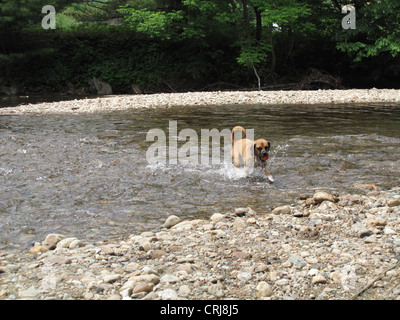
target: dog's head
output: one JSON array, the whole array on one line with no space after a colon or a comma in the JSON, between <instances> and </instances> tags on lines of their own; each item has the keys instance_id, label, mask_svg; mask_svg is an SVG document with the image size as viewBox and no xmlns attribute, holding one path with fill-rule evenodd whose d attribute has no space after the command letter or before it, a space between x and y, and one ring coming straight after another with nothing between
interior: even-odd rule
<instances>
[{"instance_id":1,"label":"dog's head","mask_svg":"<svg viewBox=\"0 0 400 320\"><path fill-rule=\"evenodd\" d=\"M254 154L256 158L263 162L264 162L269 158L270 144L271 143L264 139L259 139L255 141L254 142Z\"/></svg>"}]
</instances>

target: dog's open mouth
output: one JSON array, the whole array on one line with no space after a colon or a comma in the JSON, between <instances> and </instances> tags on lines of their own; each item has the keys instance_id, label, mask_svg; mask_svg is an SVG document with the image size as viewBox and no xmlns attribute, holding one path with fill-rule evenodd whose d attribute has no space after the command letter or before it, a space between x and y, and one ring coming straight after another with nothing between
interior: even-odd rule
<instances>
[{"instance_id":1,"label":"dog's open mouth","mask_svg":"<svg viewBox=\"0 0 400 320\"><path fill-rule=\"evenodd\" d=\"M270 157L267 155L263 155L265 156L261 156L261 160L263 161L265 161Z\"/></svg>"}]
</instances>

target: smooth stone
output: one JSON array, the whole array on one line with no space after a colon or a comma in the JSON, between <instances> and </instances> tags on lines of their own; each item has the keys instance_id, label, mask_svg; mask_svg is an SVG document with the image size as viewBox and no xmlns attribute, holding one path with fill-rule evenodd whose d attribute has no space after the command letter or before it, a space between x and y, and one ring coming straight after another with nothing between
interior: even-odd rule
<instances>
[{"instance_id":1,"label":"smooth stone","mask_svg":"<svg viewBox=\"0 0 400 320\"><path fill-rule=\"evenodd\" d=\"M69 246L68 248L70 249L74 249L79 247L83 247L84 245L84 244L81 240L75 239L77 240L72 241Z\"/></svg>"},{"instance_id":2,"label":"smooth stone","mask_svg":"<svg viewBox=\"0 0 400 320\"><path fill-rule=\"evenodd\" d=\"M170 228L174 226L180 222L181 220L180 218L174 215L172 215L168 217L163 225L164 228Z\"/></svg>"},{"instance_id":3,"label":"smooth stone","mask_svg":"<svg viewBox=\"0 0 400 320\"><path fill-rule=\"evenodd\" d=\"M250 280L252 277L251 273L249 272L240 272L237 274L237 278L242 281L246 282Z\"/></svg>"},{"instance_id":4,"label":"smooth stone","mask_svg":"<svg viewBox=\"0 0 400 320\"><path fill-rule=\"evenodd\" d=\"M59 234L48 234L45 239L42 243L43 246L50 250L52 250L56 248L57 243L63 239L65 237Z\"/></svg>"},{"instance_id":5,"label":"smooth stone","mask_svg":"<svg viewBox=\"0 0 400 320\"><path fill-rule=\"evenodd\" d=\"M243 229L247 227L247 223L241 218L239 217L235 219L232 225L232 228L237 230L239 229Z\"/></svg>"},{"instance_id":6,"label":"smooth stone","mask_svg":"<svg viewBox=\"0 0 400 320\"><path fill-rule=\"evenodd\" d=\"M25 290L20 291L18 294L18 296L22 299L35 299L35 298L40 292L39 290L32 286L31 287Z\"/></svg>"},{"instance_id":7,"label":"smooth stone","mask_svg":"<svg viewBox=\"0 0 400 320\"><path fill-rule=\"evenodd\" d=\"M111 274L109 275L105 275L103 279L104 283L113 283L120 279L121 279L122 276L119 274Z\"/></svg>"},{"instance_id":8,"label":"smooth stone","mask_svg":"<svg viewBox=\"0 0 400 320\"><path fill-rule=\"evenodd\" d=\"M70 264L71 263L71 259L67 257L63 256L55 255L51 255L53 256L49 256L44 259L43 258L43 263L56 264L62 265L66 264Z\"/></svg>"},{"instance_id":9,"label":"smooth stone","mask_svg":"<svg viewBox=\"0 0 400 320\"><path fill-rule=\"evenodd\" d=\"M389 200L388 205L390 207L400 206L400 199L391 199L393 200Z\"/></svg>"},{"instance_id":10,"label":"smooth stone","mask_svg":"<svg viewBox=\"0 0 400 320\"><path fill-rule=\"evenodd\" d=\"M59 248L69 248L70 244L74 241L78 239L74 237L68 237L70 238L65 238L61 240L58 242L56 247Z\"/></svg>"},{"instance_id":11,"label":"smooth stone","mask_svg":"<svg viewBox=\"0 0 400 320\"><path fill-rule=\"evenodd\" d=\"M291 209L289 205L284 205L286 206L280 206L275 208L272 212L272 213L277 215L284 214L289 214L291 213Z\"/></svg>"},{"instance_id":12,"label":"smooth stone","mask_svg":"<svg viewBox=\"0 0 400 320\"><path fill-rule=\"evenodd\" d=\"M319 191L314 194L313 199L316 204L323 203L321 202L326 201L335 202L336 198L331 194L327 192L323 191Z\"/></svg>"},{"instance_id":13,"label":"smooth stone","mask_svg":"<svg viewBox=\"0 0 400 320\"><path fill-rule=\"evenodd\" d=\"M155 250L151 252L150 253L149 255L151 259L157 259L163 256L167 255L167 253L165 251L161 250Z\"/></svg>"},{"instance_id":14,"label":"smooth stone","mask_svg":"<svg viewBox=\"0 0 400 320\"><path fill-rule=\"evenodd\" d=\"M144 292L148 293L153 291L154 285L155 284L151 283L142 282L138 284L133 288L132 293L133 294L137 293Z\"/></svg>"},{"instance_id":15,"label":"smooth stone","mask_svg":"<svg viewBox=\"0 0 400 320\"><path fill-rule=\"evenodd\" d=\"M327 282L326 278L320 274L315 275L312 279L312 284L316 284L325 283Z\"/></svg>"},{"instance_id":16,"label":"smooth stone","mask_svg":"<svg viewBox=\"0 0 400 320\"><path fill-rule=\"evenodd\" d=\"M166 274L164 275L160 278L160 282L163 283L174 283L179 281L179 278L176 276L170 274Z\"/></svg>"},{"instance_id":17,"label":"smooth stone","mask_svg":"<svg viewBox=\"0 0 400 320\"><path fill-rule=\"evenodd\" d=\"M36 243L29 251L29 253L44 253L48 251L49 249L46 247L38 243Z\"/></svg>"},{"instance_id":18,"label":"smooth stone","mask_svg":"<svg viewBox=\"0 0 400 320\"><path fill-rule=\"evenodd\" d=\"M179 297L176 291L172 289L166 289L158 293L159 297L163 300L173 300Z\"/></svg>"},{"instance_id":19,"label":"smooth stone","mask_svg":"<svg viewBox=\"0 0 400 320\"><path fill-rule=\"evenodd\" d=\"M234 212L235 215L238 216L242 216L246 215L247 211L248 213L248 208L236 208Z\"/></svg>"},{"instance_id":20,"label":"smooth stone","mask_svg":"<svg viewBox=\"0 0 400 320\"><path fill-rule=\"evenodd\" d=\"M179 296L183 297L187 297L191 292L191 290L189 286L187 285L183 285L181 286L180 287L178 291L179 295Z\"/></svg>"},{"instance_id":21,"label":"smooth stone","mask_svg":"<svg viewBox=\"0 0 400 320\"><path fill-rule=\"evenodd\" d=\"M224 297L225 294L223 288L224 290L224 286L218 281L218 283L210 285L207 289L207 292L212 295L216 297L216 298L220 298Z\"/></svg>"},{"instance_id":22,"label":"smooth stone","mask_svg":"<svg viewBox=\"0 0 400 320\"><path fill-rule=\"evenodd\" d=\"M214 213L210 218L211 221L217 223L215 222L223 221L221 220L225 219L226 216L224 214L218 213Z\"/></svg>"},{"instance_id":23,"label":"smooth stone","mask_svg":"<svg viewBox=\"0 0 400 320\"><path fill-rule=\"evenodd\" d=\"M265 297L269 297L273 295L273 291L271 286L266 282L264 281L262 281L257 285L256 290L256 297L259 298Z\"/></svg>"},{"instance_id":24,"label":"smooth stone","mask_svg":"<svg viewBox=\"0 0 400 320\"><path fill-rule=\"evenodd\" d=\"M284 286L289 284L289 280L287 279L280 279L276 281L275 280L275 284L279 286Z\"/></svg>"}]
</instances>

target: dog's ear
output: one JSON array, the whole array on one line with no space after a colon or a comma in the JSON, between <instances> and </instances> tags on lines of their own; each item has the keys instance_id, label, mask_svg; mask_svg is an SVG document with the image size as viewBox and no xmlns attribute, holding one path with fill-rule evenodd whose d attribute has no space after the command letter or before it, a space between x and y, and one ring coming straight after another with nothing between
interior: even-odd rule
<instances>
[{"instance_id":1,"label":"dog's ear","mask_svg":"<svg viewBox=\"0 0 400 320\"><path fill-rule=\"evenodd\" d=\"M270 150L271 144L268 140L268 150Z\"/></svg>"}]
</instances>

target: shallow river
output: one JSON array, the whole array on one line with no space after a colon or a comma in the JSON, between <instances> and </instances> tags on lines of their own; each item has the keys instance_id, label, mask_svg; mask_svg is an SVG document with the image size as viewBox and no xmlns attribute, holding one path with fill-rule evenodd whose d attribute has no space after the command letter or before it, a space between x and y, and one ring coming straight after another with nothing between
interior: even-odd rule
<instances>
[{"instance_id":1,"label":"shallow river","mask_svg":"<svg viewBox=\"0 0 400 320\"><path fill-rule=\"evenodd\" d=\"M169 214L175 214L183 218L205 218L216 212L226 213L237 207L251 207L258 213L266 212L277 205L292 202L299 193L310 193L318 189L336 192L360 192L357 186L371 182L384 189L400 185L400 106L369 104L364 105L313 105L182 107L93 114L0 116L0 249L26 249L33 241L42 241L48 233L60 233L88 241L94 241L159 228ZM203 164L150 165L146 159L146 151L154 142L145 140L150 129L160 128L168 135L169 121L177 121L178 134L184 128L194 129L200 137L201 129L230 129L237 124L254 130L255 138L264 137L272 143L268 165L276 181L272 186L258 170L247 176L245 170L233 167L230 162L213 165ZM219 150L229 152L229 146Z\"/></svg>"}]
</instances>

